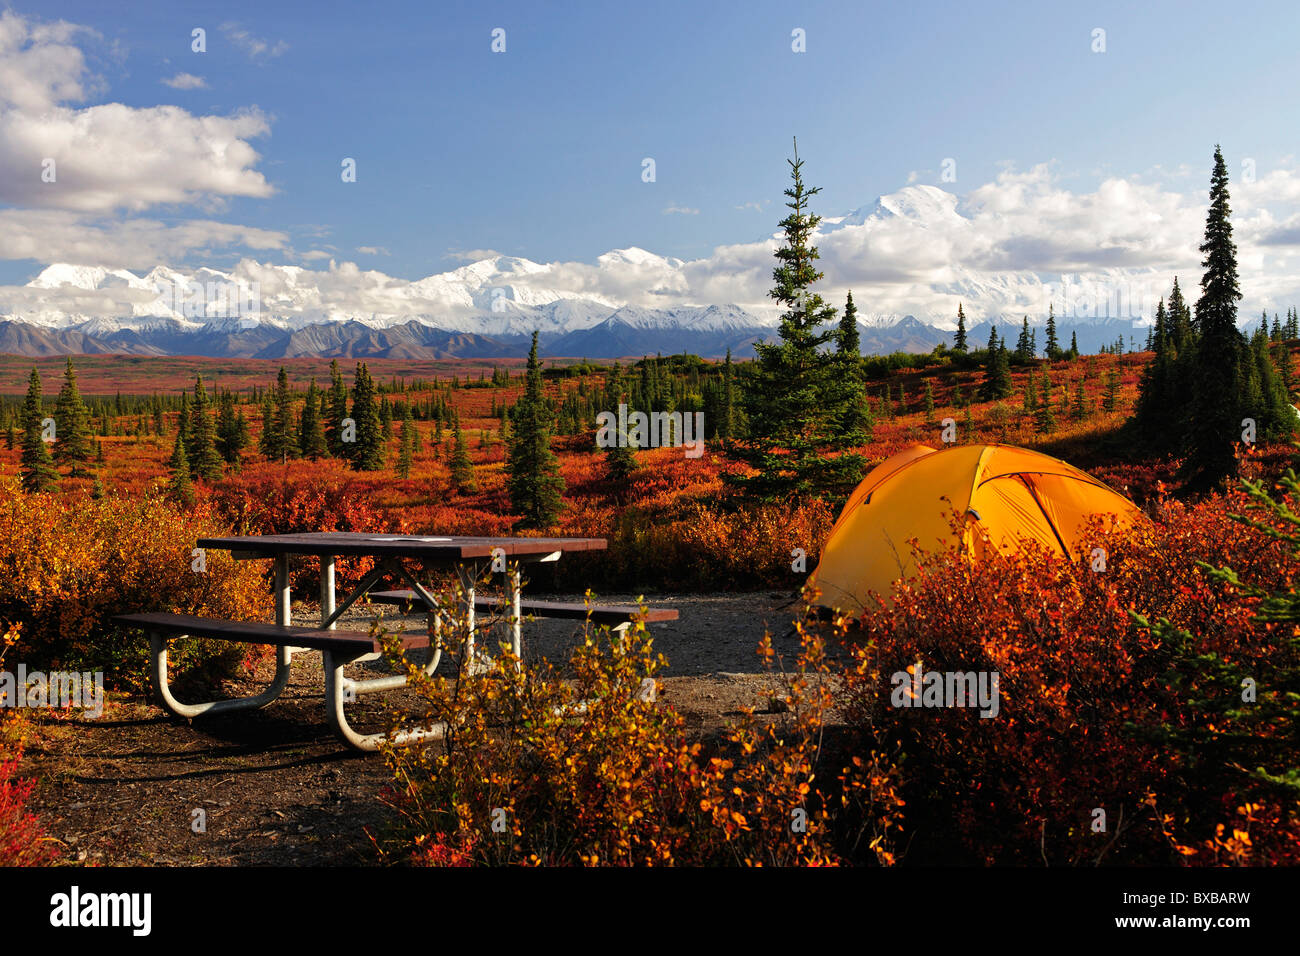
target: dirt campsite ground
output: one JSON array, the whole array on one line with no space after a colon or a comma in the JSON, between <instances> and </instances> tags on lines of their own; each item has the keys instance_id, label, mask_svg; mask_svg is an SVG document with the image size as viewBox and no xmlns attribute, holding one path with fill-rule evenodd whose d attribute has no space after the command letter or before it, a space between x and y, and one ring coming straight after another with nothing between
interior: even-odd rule
<instances>
[{"instance_id":1,"label":"dirt campsite ground","mask_svg":"<svg viewBox=\"0 0 1300 956\"><path fill-rule=\"evenodd\" d=\"M294 865L373 864L381 860L372 837L383 833L391 814L380 797L390 778L382 755L359 755L346 749L325 724L319 653L296 654L290 686L281 698L264 709L186 722L171 719L146 698L111 697L100 719L38 719L26 744L24 771L38 780L30 805L63 848L63 858L101 865ZM706 734L719 730L745 706L765 706L764 692L780 680L764 672L755 650L767 627L778 655L790 660L799 649L790 624L795 612L791 593L751 593L654 597L652 605L679 609L680 620L652 625L655 649L670 661L660 680L660 700L681 712L693 733ZM547 620L525 623L525 654L562 662L580 633L580 622ZM348 711L361 729L380 729L385 704L402 703L400 694L366 695ZM247 681L227 681L222 691L229 696L252 694L274 671L267 664ZM295 624L314 625L316 608L294 606ZM343 627L362 628L371 612L361 611L346 618ZM633 595L601 595L602 603L632 603ZM194 832L195 810L204 810L206 833Z\"/></svg>"}]
</instances>

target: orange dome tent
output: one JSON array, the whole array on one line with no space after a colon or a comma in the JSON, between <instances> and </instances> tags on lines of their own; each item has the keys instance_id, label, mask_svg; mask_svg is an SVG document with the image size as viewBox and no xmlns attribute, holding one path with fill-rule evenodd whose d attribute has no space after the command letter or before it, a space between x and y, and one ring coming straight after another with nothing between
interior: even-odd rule
<instances>
[{"instance_id":1,"label":"orange dome tent","mask_svg":"<svg viewBox=\"0 0 1300 956\"><path fill-rule=\"evenodd\" d=\"M876 466L856 488L829 534L818 565L808 581L822 591L817 604L850 612L862 611L871 592L887 597L895 580L915 573L909 540L915 538L923 552L958 546L977 559L988 545L1015 552L1024 538L1073 558L1086 520L1094 514L1113 514L1118 528L1129 527L1142 514L1132 502L1077 468L1034 451L1006 445L954 445L941 450L914 444ZM964 516L955 541L951 521L954 510Z\"/></svg>"}]
</instances>

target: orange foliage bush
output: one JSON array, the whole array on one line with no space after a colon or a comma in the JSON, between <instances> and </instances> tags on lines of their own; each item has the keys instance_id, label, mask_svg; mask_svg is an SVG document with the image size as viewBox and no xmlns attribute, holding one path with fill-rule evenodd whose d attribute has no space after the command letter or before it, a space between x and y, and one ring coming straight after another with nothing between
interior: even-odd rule
<instances>
[{"instance_id":1,"label":"orange foliage bush","mask_svg":"<svg viewBox=\"0 0 1300 956\"><path fill-rule=\"evenodd\" d=\"M22 625L17 652L31 668L104 670L106 676L134 684L144 677L148 645L142 637L114 626L109 619L115 614L164 609L217 617L252 618L264 611L268 596L256 568L219 553L207 553L205 572L192 570L195 539L228 531L206 505L181 510L155 494L137 500L110 496L97 500L86 496L24 493L11 478L0 483L0 621ZM170 659L183 669L223 655L221 643L183 639L173 642Z\"/></svg>"},{"instance_id":2,"label":"orange foliage bush","mask_svg":"<svg viewBox=\"0 0 1300 956\"><path fill-rule=\"evenodd\" d=\"M764 723L748 710L714 747L688 740L683 718L670 707L643 699L644 684L663 666L643 625L635 627L621 641L606 629L589 632L563 673L545 661L522 670L504 649L485 674L469 674L464 666L464 635L448 635L447 651L460 659L459 679L425 677L418 668L405 667L425 706L413 725L445 724L445 748L387 750L396 780L397 805L406 819L407 848L416 862L434 865L501 864L548 865L829 864L838 862L830 804L814 787L821 756L822 731L831 706L831 683L820 637L806 630L797 670L779 694L784 718ZM855 781L850 789L858 807L888 805L872 823L877 832L887 827L898 804L892 795L882 801L887 775L868 776L864 761L844 772ZM885 836L877 835L870 847L884 863L892 860Z\"/></svg>"},{"instance_id":3,"label":"orange foliage bush","mask_svg":"<svg viewBox=\"0 0 1300 956\"><path fill-rule=\"evenodd\" d=\"M32 788L32 781L19 779L16 775L22 752L20 728L22 719L15 711L3 710L0 714L0 867L45 865L57 856L55 845L46 835L38 820L25 809ZM18 640L19 628L10 625L0 637L0 665L8 651Z\"/></svg>"},{"instance_id":4,"label":"orange foliage bush","mask_svg":"<svg viewBox=\"0 0 1300 956\"><path fill-rule=\"evenodd\" d=\"M296 462L291 473L281 468L268 468L225 480L211 491L211 500L219 514L233 527L235 534L280 534L306 532L370 532L381 534L408 532L408 527L399 512L385 512L375 505L372 488L340 472L337 464ZM319 587L319 564L313 560L297 559L291 562L292 587L301 594L316 595ZM336 563L336 581L341 588L356 584L374 566L371 558L342 558Z\"/></svg>"},{"instance_id":5,"label":"orange foliage bush","mask_svg":"<svg viewBox=\"0 0 1300 956\"><path fill-rule=\"evenodd\" d=\"M880 747L906 750L907 825L916 835L911 851L925 861L1037 864L1184 862L1187 844L1211 844L1216 850L1191 862L1209 862L1243 852L1241 844L1216 844L1215 828L1223 822L1220 805L1256 804L1256 818L1276 821L1252 831L1256 858L1300 863L1299 821L1294 804L1232 769L1232 754L1178 752L1160 743L1164 732L1195 724L1197 694L1240 694L1236 685L1218 686L1194 673L1174 675L1188 663L1129 612L1168 620L1196 635L1196 651L1257 674L1277 673L1289 651L1274 627L1255 621L1258 600L1215 582L1196 562L1235 567L1243 579L1268 589L1289 589L1296 581L1297 562L1279 542L1228 517L1242 497L1235 494L1192 506L1162 503L1153 522L1121 537L1095 532L1084 553L1099 545L1107 552L1104 572L1040 552L973 563L956 553L926 556L917 577L898 586L891 605L871 608L861 619L866 639L848 679L851 721ZM1001 713L987 720L970 708L892 706L889 676L919 665L925 671L998 673ZM1107 814L1104 833L1093 828L1097 807ZM1286 734L1287 728L1251 728L1252 733Z\"/></svg>"}]
</instances>

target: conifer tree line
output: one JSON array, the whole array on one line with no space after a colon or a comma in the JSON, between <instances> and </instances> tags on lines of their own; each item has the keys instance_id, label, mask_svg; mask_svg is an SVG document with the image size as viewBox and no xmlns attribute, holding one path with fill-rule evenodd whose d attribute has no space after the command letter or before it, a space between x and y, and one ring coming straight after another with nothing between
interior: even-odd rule
<instances>
[{"instance_id":1,"label":"conifer tree line","mask_svg":"<svg viewBox=\"0 0 1300 956\"><path fill-rule=\"evenodd\" d=\"M1160 301L1151 335L1153 358L1142 374L1138 401L1128 425L1134 438L1150 449L1183 457L1182 477L1190 489L1205 490L1236 473L1236 453L1246 434L1247 420L1255 422L1255 442L1278 440L1294 432L1296 421L1290 398L1294 375L1288 341L1295 337L1297 317L1291 308L1284 326L1275 314L1271 328L1266 313L1249 336L1238 328L1238 301L1242 298L1232 231L1228 173L1220 147L1215 147L1204 239L1199 248L1202 254L1201 294L1190 307L1176 277L1168 299Z\"/></svg>"}]
</instances>

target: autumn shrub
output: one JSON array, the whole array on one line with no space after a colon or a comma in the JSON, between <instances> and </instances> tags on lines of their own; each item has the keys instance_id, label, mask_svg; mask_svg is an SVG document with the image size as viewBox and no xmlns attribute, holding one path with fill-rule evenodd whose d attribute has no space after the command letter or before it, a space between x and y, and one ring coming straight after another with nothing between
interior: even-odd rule
<instances>
[{"instance_id":1,"label":"autumn shrub","mask_svg":"<svg viewBox=\"0 0 1300 956\"><path fill-rule=\"evenodd\" d=\"M1268 588L1290 588L1298 562L1279 541L1229 517L1240 495L1193 504L1161 503L1153 520L1124 535L1103 533L1098 522L1074 562L1032 547L1017 555L996 554L976 564L957 552L920 556L920 571L862 616L863 641L848 677L849 719L867 741L906 752L904 789L911 854L920 861L1035 864L1176 863L1188 856L1180 847L1205 838L1238 807L1253 805L1257 821L1269 810L1292 823L1255 835L1258 842L1272 841L1275 859L1295 833L1295 805L1257 799L1262 791L1230 763L1247 752L1228 748L1204 761L1161 742L1161 733L1197 722L1192 682L1200 693L1239 694L1237 686L1208 687L1209 681L1186 672L1198 657L1228 662L1250 674L1278 674L1291 653L1275 626L1256 621L1258 599L1216 579L1202 564L1233 567ZM893 675L906 685L915 667L925 671L999 674L1000 712L986 719L974 708L899 706ZM1190 650L1143 625L1142 618L1164 619L1195 636ZM1093 548L1104 549L1104 566L1095 561Z\"/></svg>"},{"instance_id":2,"label":"autumn shrub","mask_svg":"<svg viewBox=\"0 0 1300 956\"><path fill-rule=\"evenodd\" d=\"M23 717L13 710L0 710L0 867L44 865L57 857L56 845L46 834L40 822L26 807L32 788L32 781L17 776L22 754L20 725ZM18 641L18 628L9 625L0 636L0 665L4 660L7 652Z\"/></svg>"},{"instance_id":3,"label":"autumn shrub","mask_svg":"<svg viewBox=\"0 0 1300 956\"><path fill-rule=\"evenodd\" d=\"M14 654L34 669L104 670L106 678L134 686L141 683L147 671L148 643L139 633L112 625L113 614L163 610L218 617L253 618L267 610L266 592L256 567L218 552L207 552L205 569L196 571L193 550L198 537L228 533L228 527L204 504L181 510L156 494L137 499L24 493L11 478L0 483L0 621L21 625L21 637ZM170 660L180 669L230 662L228 644L187 638L172 642Z\"/></svg>"},{"instance_id":4,"label":"autumn shrub","mask_svg":"<svg viewBox=\"0 0 1300 956\"><path fill-rule=\"evenodd\" d=\"M407 847L414 862L435 865L763 865L836 863L832 803L814 787L821 758L822 731L830 708L830 673L816 631L803 632L804 646L794 673L778 694L780 716L768 721L747 710L719 740L690 740L682 717L670 706L647 699L647 688L666 661L654 654L649 632L637 624L621 640L607 629L585 631L563 671L545 660L522 667L502 648L484 674L465 669L464 634L447 634L446 648L460 663L456 676L431 677L405 666L424 707L407 726L445 726L443 744L388 750ZM871 812L877 793L867 796L867 776L852 772L864 782L852 795ZM872 847L887 855L884 835Z\"/></svg>"},{"instance_id":5,"label":"autumn shrub","mask_svg":"<svg viewBox=\"0 0 1300 956\"><path fill-rule=\"evenodd\" d=\"M302 463L291 473L265 470L227 479L213 489L211 501L219 513L238 535L316 532L349 532L382 534L405 533L408 526L399 513L382 511L376 504L374 491L367 486L320 464ZM316 596L319 586L319 562L297 557L291 560L291 587L300 594ZM340 558L336 563L336 584L344 589L356 584L373 568L373 558Z\"/></svg>"},{"instance_id":6,"label":"autumn shrub","mask_svg":"<svg viewBox=\"0 0 1300 956\"><path fill-rule=\"evenodd\" d=\"M627 506L603 521L589 511L567 516L559 531L564 534L606 537L609 549L589 557L571 556L556 568L557 585L593 584L608 588L657 587L686 591L775 587L796 591L816 561L822 543L834 522L835 512L817 498L782 506L771 505L732 509L711 501L684 499L659 511L638 503Z\"/></svg>"}]
</instances>

